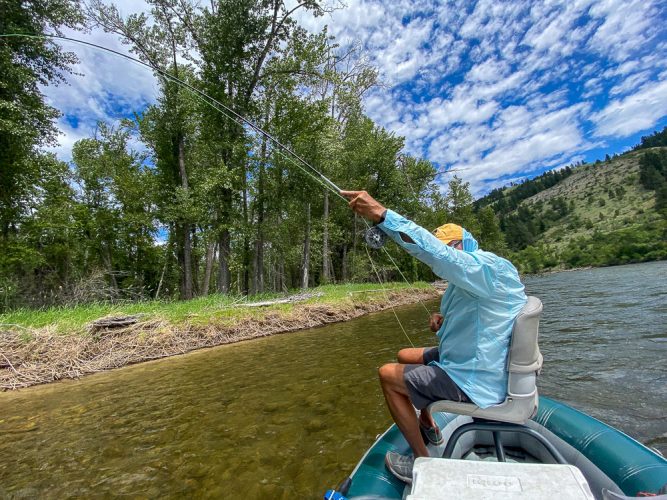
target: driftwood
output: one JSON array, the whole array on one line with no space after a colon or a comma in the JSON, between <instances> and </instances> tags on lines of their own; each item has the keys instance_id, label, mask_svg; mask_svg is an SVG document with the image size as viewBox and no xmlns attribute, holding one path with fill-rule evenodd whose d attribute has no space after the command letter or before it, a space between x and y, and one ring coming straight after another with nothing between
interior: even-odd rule
<instances>
[{"instance_id":1,"label":"driftwood","mask_svg":"<svg viewBox=\"0 0 667 500\"><path fill-rule=\"evenodd\" d=\"M434 287L434 288L440 292L444 292L447 288L448 284L447 281L443 280L438 280L430 284Z\"/></svg>"},{"instance_id":2,"label":"driftwood","mask_svg":"<svg viewBox=\"0 0 667 500\"><path fill-rule=\"evenodd\" d=\"M316 293L305 293L297 294L281 299L276 299L267 301L263 301L250 303L241 303L235 305L238 307L261 307L273 305L277 304L292 303L300 302L305 301L312 298L319 297L324 295L321 291Z\"/></svg>"},{"instance_id":3,"label":"driftwood","mask_svg":"<svg viewBox=\"0 0 667 500\"><path fill-rule=\"evenodd\" d=\"M123 328L138 323L140 318L144 315L140 314L135 315L117 316L109 316L93 321L89 326L89 331L94 333L103 330L117 328Z\"/></svg>"}]
</instances>

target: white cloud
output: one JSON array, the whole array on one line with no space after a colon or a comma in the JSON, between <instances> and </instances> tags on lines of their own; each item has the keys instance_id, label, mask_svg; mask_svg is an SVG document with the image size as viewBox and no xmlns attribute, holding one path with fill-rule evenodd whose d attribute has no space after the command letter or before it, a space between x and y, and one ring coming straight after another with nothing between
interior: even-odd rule
<instances>
[{"instance_id":1,"label":"white cloud","mask_svg":"<svg viewBox=\"0 0 667 500\"><path fill-rule=\"evenodd\" d=\"M72 149L76 141L91 136L94 129L85 126L76 128L73 128L67 121L60 119L57 124L60 133L58 139L58 145L45 148L48 151L55 153L58 158L63 161L70 162L72 159Z\"/></svg>"},{"instance_id":2,"label":"white cloud","mask_svg":"<svg viewBox=\"0 0 667 500\"><path fill-rule=\"evenodd\" d=\"M619 113L614 106L601 113L599 101L632 93L665 66L659 54L665 54L667 48L650 42L658 39L656 29L648 29L646 21L633 25L635 19L656 14L654 2L636 2L622 8L619 3L587 0L568 2L519 2L507 3L481 0L471 10L465 2L438 9L434 14L438 19L431 32L430 47L441 33L450 52L444 58L428 58L438 69L422 69L412 81L425 73L441 76L439 85L431 85L431 90L406 100L397 101L393 88L377 91L366 102L369 114L382 124L406 137L406 147L412 152L452 168L471 167L460 174L479 192L495 183L494 176L520 176L521 172L568 163L599 143L593 137L608 129L620 134L621 128L613 125L610 116ZM646 90L633 99L627 99L615 107L632 107L637 118L626 121L626 129L651 126L666 113L660 105L657 93ZM382 25L395 26L402 13L392 20L387 17L400 10L385 10ZM594 135L588 132L591 113L595 113L600 130ZM651 113L636 108L650 101L655 108ZM394 70L388 65L381 65L383 72ZM627 14L624 20L619 9ZM595 104L586 100L595 97ZM635 42L638 37L645 46ZM383 50L379 45L371 50Z\"/></svg>"},{"instance_id":3,"label":"white cloud","mask_svg":"<svg viewBox=\"0 0 667 500\"><path fill-rule=\"evenodd\" d=\"M622 99L609 102L605 108L599 112L592 115L592 120L596 125L595 136L616 136L625 137L634 133L651 128L663 117L667 114L667 79L657 82L650 82L642 86L637 92Z\"/></svg>"},{"instance_id":4,"label":"white cloud","mask_svg":"<svg viewBox=\"0 0 667 500\"><path fill-rule=\"evenodd\" d=\"M68 77L68 83L57 86L49 86L42 89L49 104L59 110L65 116L58 121L58 127L60 131L59 146L53 149L62 160L71 160L71 148L76 140L92 135L98 121L114 122L132 112L139 112L149 103L154 102L158 94L158 83L150 69L117 55L89 46L67 41L57 40L65 50L75 53L80 62L72 67L74 74ZM66 35L72 38L85 41L129 55L128 47L122 44L115 35L94 31L88 34L67 30ZM66 117L73 117L77 123L76 127L67 121Z\"/></svg>"},{"instance_id":5,"label":"white cloud","mask_svg":"<svg viewBox=\"0 0 667 500\"><path fill-rule=\"evenodd\" d=\"M651 38L657 35L661 24L660 10L659 3L643 0L606 0L594 2L588 14L602 22L589 42L589 47L601 54L620 62L625 61L642 46L647 44Z\"/></svg>"},{"instance_id":6,"label":"white cloud","mask_svg":"<svg viewBox=\"0 0 667 500\"><path fill-rule=\"evenodd\" d=\"M619 94L624 94L628 92L638 88L643 84L650 79L650 71L644 71L642 72L631 75L632 76L623 77L621 81L616 85L610 89L609 94L611 96L616 96Z\"/></svg>"},{"instance_id":7,"label":"white cloud","mask_svg":"<svg viewBox=\"0 0 667 500\"><path fill-rule=\"evenodd\" d=\"M473 67L466 76L467 79L472 82L480 82L493 83L504 77L509 72L509 68L508 64L502 61L489 59Z\"/></svg>"},{"instance_id":8,"label":"white cloud","mask_svg":"<svg viewBox=\"0 0 667 500\"><path fill-rule=\"evenodd\" d=\"M591 146L583 136L579 126L581 116L587 113L588 107L584 103L549 111L547 102L535 100L536 107L514 106L499 111L495 126L490 127L483 123L477 125L453 127L431 142L428 153L429 157L455 169L464 169L459 175L470 182L473 192L478 194L494 185L497 178L517 177L540 168L546 168L555 164L568 162L572 156Z\"/></svg>"}]
</instances>

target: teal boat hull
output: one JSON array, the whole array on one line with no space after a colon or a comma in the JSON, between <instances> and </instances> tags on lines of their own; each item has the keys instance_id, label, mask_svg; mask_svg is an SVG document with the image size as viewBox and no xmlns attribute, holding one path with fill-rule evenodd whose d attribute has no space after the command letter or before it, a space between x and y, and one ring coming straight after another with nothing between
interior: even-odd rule
<instances>
[{"instance_id":1,"label":"teal boat hull","mask_svg":"<svg viewBox=\"0 0 667 500\"><path fill-rule=\"evenodd\" d=\"M623 433L584 413L547 397L540 397L539 411L529 425L543 434L565 455L569 462L580 468L590 484L596 498L601 498L601 487L632 496L640 492L658 492L667 482L667 459ZM392 450L401 453L410 453L409 446L396 426L392 425L369 449L350 476L347 486L347 498L364 497L403 499L405 485L387 471L384 462L386 452ZM451 430L445 431L456 424L457 415L438 413L433 416L445 435L451 434Z\"/></svg>"}]
</instances>

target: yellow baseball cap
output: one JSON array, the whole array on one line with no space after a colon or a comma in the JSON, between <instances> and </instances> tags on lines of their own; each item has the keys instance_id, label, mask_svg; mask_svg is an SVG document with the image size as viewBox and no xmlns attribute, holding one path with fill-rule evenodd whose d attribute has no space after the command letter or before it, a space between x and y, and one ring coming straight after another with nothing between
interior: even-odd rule
<instances>
[{"instance_id":1,"label":"yellow baseball cap","mask_svg":"<svg viewBox=\"0 0 667 500\"><path fill-rule=\"evenodd\" d=\"M433 233L439 240L446 244L452 241L463 241L463 228L457 224L449 223L441 226L436 229Z\"/></svg>"}]
</instances>

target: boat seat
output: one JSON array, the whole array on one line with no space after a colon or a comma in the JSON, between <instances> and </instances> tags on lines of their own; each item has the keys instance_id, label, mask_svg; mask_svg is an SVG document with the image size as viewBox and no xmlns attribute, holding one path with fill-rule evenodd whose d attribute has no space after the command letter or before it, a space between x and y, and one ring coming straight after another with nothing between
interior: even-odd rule
<instances>
[{"instance_id":1,"label":"boat seat","mask_svg":"<svg viewBox=\"0 0 667 500\"><path fill-rule=\"evenodd\" d=\"M445 400L434 402L426 408L430 413L441 412L471 416L473 421L456 429L449 439L443 453L443 458L450 458L460 437L465 433L472 431L487 431L493 434L497 461L506 462L501 433L518 433L529 436L540 442L551 455L556 463L567 463L561 453L543 436L523 424L537 413L539 399L536 383L537 376L542 366L543 360L538 344L539 322L543 308L541 301L536 297L529 296L526 303L517 316L514 323L507 363L508 379L507 396L502 403L483 409L472 403L464 403Z\"/></svg>"},{"instance_id":2,"label":"boat seat","mask_svg":"<svg viewBox=\"0 0 667 500\"><path fill-rule=\"evenodd\" d=\"M445 400L434 402L428 406L429 413L444 412L462 415L467 415L477 419L481 419L518 424L523 424L536 414L538 406L538 394L536 384L536 378L543 362L543 358L539 350L538 341L539 322L543 308L541 301L537 297L529 296L526 303L517 316L512 331L511 344L508 357L508 383L507 396L502 403L483 409L472 403L464 403Z\"/></svg>"}]
</instances>

